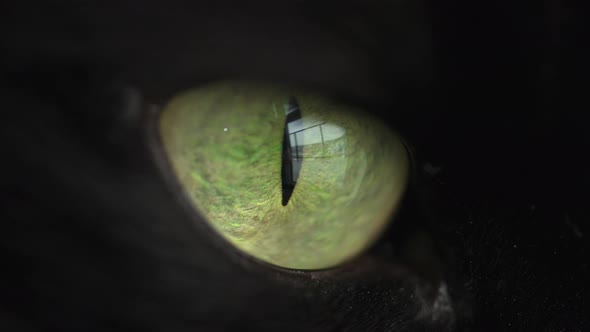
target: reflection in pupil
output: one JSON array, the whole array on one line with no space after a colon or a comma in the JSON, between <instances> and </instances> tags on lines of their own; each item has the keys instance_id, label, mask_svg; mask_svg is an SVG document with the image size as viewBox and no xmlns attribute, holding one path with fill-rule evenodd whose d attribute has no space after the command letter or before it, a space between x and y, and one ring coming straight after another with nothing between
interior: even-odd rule
<instances>
[{"instance_id":1,"label":"reflection in pupil","mask_svg":"<svg viewBox=\"0 0 590 332\"><path fill-rule=\"evenodd\" d=\"M281 170L282 186L282 205L284 206L288 203L296 184L300 171L303 158L303 135L298 135L295 124L301 122L301 112L298 104L295 98L291 97L285 107L286 120L285 123L282 148L282 166Z\"/></svg>"}]
</instances>

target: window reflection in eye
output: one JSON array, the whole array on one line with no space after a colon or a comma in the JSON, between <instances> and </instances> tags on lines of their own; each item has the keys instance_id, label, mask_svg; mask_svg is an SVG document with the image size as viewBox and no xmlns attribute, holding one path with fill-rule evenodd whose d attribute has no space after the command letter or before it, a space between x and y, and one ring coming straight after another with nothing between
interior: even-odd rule
<instances>
[{"instance_id":1,"label":"window reflection in eye","mask_svg":"<svg viewBox=\"0 0 590 332\"><path fill-rule=\"evenodd\" d=\"M215 230L238 249L258 259L282 267L296 269L321 269L335 266L359 254L374 242L385 227L403 195L408 175L408 155L401 139L379 121L350 106L298 89L248 82L223 82L200 87L179 94L170 101L160 115L159 126L164 149L174 172L198 211L203 214Z\"/></svg>"},{"instance_id":2,"label":"window reflection in eye","mask_svg":"<svg viewBox=\"0 0 590 332\"><path fill-rule=\"evenodd\" d=\"M301 111L295 98L291 97L288 104L285 105L286 123L284 132L283 145L282 171L281 172L283 192L283 205L287 204L296 184L303 161L305 158L307 163L325 163L329 162L333 164L330 170L333 176L344 175L340 174L345 170L341 166L346 165L345 154L346 139L345 134L345 129L333 123L327 123L313 118L307 117L302 119L301 115ZM304 149L305 145L309 146L310 151Z\"/></svg>"}]
</instances>

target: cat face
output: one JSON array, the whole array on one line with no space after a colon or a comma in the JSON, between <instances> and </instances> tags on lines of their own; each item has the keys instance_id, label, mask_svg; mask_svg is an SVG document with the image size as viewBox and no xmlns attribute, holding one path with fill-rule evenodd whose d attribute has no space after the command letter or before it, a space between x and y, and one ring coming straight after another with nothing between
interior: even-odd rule
<instances>
[{"instance_id":1,"label":"cat face","mask_svg":"<svg viewBox=\"0 0 590 332\"><path fill-rule=\"evenodd\" d=\"M183 1L136 3L16 4L10 6L3 30L15 32L6 40L2 93L7 112L2 131L8 157L2 245L8 254L1 323L11 330L160 330L164 331L223 330L337 330L440 331L456 329L577 329L588 325L582 309L588 266L579 262L585 255L582 190L587 177L575 152L587 142L574 117L554 110L561 97L545 67L569 73L549 52L539 54L531 37L544 39L521 26L540 26L544 20L522 22L523 13L498 6L481 13L465 4L453 11L436 4L409 2L352 4L256 3L200 4ZM410 183L401 209L377 243L362 255L336 268L318 271L294 271L269 266L235 249L215 233L189 202L169 166L158 139L157 118L167 100L179 91L226 77L301 85L366 110L403 135L414 157ZM503 25L495 19L513 14ZM503 115L499 110L520 109Z\"/></svg>"}]
</instances>

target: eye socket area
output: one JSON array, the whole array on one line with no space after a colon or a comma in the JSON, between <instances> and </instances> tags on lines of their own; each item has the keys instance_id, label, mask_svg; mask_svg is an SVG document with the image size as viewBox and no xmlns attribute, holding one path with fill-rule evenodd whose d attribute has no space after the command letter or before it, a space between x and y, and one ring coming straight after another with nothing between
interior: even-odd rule
<instances>
[{"instance_id":1,"label":"eye socket area","mask_svg":"<svg viewBox=\"0 0 590 332\"><path fill-rule=\"evenodd\" d=\"M352 107L302 89L257 82L225 81L206 85L179 94L171 100L161 112L158 124L162 146L170 165L190 202L216 232L238 250L256 259L284 268L304 270L326 269L337 266L359 255L377 239L395 211L405 190L409 169L407 152L401 138L377 120Z\"/></svg>"}]
</instances>

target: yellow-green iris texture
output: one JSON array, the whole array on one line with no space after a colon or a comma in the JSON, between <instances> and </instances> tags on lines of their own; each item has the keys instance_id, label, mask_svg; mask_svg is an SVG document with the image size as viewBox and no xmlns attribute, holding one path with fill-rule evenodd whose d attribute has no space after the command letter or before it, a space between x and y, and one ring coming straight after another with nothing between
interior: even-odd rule
<instances>
[{"instance_id":1,"label":"yellow-green iris texture","mask_svg":"<svg viewBox=\"0 0 590 332\"><path fill-rule=\"evenodd\" d=\"M175 95L161 112L159 126L163 147L179 181L197 209L218 233L240 250L258 259L281 267L295 269L321 269L333 267L358 255L375 241L387 224L399 203L405 189L409 166L407 152L400 138L380 121L353 107L298 88L253 82L232 81L212 83ZM287 202L282 199L286 172L293 180L294 186ZM296 106L300 116L288 119L287 115ZM290 168L285 170L285 159Z\"/></svg>"}]
</instances>

